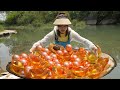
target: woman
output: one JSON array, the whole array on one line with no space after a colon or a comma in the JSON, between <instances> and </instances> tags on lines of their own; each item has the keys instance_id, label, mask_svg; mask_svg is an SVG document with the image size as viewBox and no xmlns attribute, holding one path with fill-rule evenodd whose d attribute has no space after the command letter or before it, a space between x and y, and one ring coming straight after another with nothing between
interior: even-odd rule
<instances>
[{"instance_id":1,"label":"woman","mask_svg":"<svg viewBox=\"0 0 120 90\"><path fill-rule=\"evenodd\" d=\"M69 45L71 41L76 41L83 44L84 45L89 49L94 52L96 53L97 47L90 41L80 36L78 33L71 29L69 25L72 23L70 21L64 13L60 13L56 18L56 19L53 24L55 25L53 30L49 33L41 40L37 41L39 42L34 43L31 49L30 48L30 52L33 52L35 50L36 46L40 45L45 46L51 43L51 42L55 42L53 43L64 46L65 47L68 43Z\"/></svg>"}]
</instances>

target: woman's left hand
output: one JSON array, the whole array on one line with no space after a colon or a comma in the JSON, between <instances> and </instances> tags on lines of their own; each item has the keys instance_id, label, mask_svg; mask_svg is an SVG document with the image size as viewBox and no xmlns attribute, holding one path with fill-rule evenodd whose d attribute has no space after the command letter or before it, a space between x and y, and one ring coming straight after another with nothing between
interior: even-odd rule
<instances>
[{"instance_id":1,"label":"woman's left hand","mask_svg":"<svg viewBox=\"0 0 120 90\"><path fill-rule=\"evenodd\" d=\"M92 46L94 47L91 47L91 51L98 57L97 47L96 46Z\"/></svg>"}]
</instances>

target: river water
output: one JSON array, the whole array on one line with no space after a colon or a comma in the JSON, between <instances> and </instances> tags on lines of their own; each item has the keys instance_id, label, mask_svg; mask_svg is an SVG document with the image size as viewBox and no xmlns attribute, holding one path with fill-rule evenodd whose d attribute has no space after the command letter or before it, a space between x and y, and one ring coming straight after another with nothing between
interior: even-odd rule
<instances>
[{"instance_id":1,"label":"river water","mask_svg":"<svg viewBox=\"0 0 120 90\"><path fill-rule=\"evenodd\" d=\"M74 28L76 32L77 32L82 36L90 40L94 43L100 46L103 52L104 52L110 55L114 58L117 63L117 66L107 75L102 78L103 79L120 79L120 26L115 25L103 25L101 26L87 26L86 28L82 29ZM51 29L38 29L34 30L28 30L26 31L18 30L18 33L13 35L10 36L12 37L6 38L0 38L0 61L1 63L0 65L4 71L5 69L6 71L6 67L7 63L11 61L11 55L14 54L19 54L23 52L28 53L29 53L29 49L31 48L33 43L43 38ZM73 46L77 45L79 44L74 44L74 42L73 41Z\"/></svg>"}]
</instances>

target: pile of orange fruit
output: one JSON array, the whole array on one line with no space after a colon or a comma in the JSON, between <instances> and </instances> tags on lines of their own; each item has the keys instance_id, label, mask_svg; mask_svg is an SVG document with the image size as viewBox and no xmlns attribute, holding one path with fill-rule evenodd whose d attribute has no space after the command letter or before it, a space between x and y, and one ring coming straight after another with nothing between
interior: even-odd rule
<instances>
[{"instance_id":1,"label":"pile of orange fruit","mask_svg":"<svg viewBox=\"0 0 120 90\"><path fill-rule=\"evenodd\" d=\"M23 76L24 78L37 79L79 79L95 79L100 78L107 64L108 64L109 58L105 58L101 57L101 54L102 52L99 46L96 47L98 47L97 54L98 52L98 56L97 56L93 53L89 51L85 50L85 48L81 47L77 49L73 49L72 45L68 44L65 48L53 49L53 47L47 48L42 47L41 45L37 46L34 52L34 53L27 54L25 53L21 53L20 55L14 54L11 61L10 68L11 71L19 76Z\"/></svg>"}]
</instances>

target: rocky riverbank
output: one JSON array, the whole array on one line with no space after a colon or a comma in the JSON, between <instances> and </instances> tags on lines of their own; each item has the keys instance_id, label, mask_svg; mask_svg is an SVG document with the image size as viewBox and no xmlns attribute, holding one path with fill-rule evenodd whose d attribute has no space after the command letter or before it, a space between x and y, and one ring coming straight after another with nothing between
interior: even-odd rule
<instances>
[{"instance_id":1,"label":"rocky riverbank","mask_svg":"<svg viewBox=\"0 0 120 90\"><path fill-rule=\"evenodd\" d=\"M111 19L107 19L109 20L103 20L99 22L99 25L110 25L115 23L115 20ZM89 25L96 25L98 23L96 19L91 19L93 20L86 20L86 24Z\"/></svg>"},{"instance_id":2,"label":"rocky riverbank","mask_svg":"<svg viewBox=\"0 0 120 90\"><path fill-rule=\"evenodd\" d=\"M1 32L0 33L0 37L4 37L8 36L12 34L16 34L18 32L15 30L5 30Z\"/></svg>"}]
</instances>

